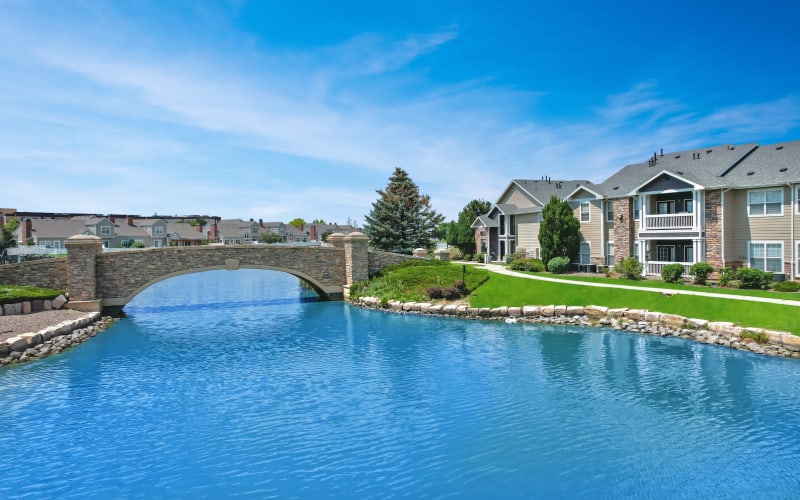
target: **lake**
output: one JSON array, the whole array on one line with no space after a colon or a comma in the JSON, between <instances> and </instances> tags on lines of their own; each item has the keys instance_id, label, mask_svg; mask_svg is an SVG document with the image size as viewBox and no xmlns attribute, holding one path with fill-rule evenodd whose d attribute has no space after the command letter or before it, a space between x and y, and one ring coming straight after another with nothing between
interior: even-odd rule
<instances>
[{"instance_id":1,"label":"lake","mask_svg":"<svg viewBox=\"0 0 800 500\"><path fill-rule=\"evenodd\" d=\"M548 498L771 498L800 497L800 363L796 360L767 357L678 339L633 335L607 329L546 326L394 314L356 308L342 302L313 302L294 276L270 271L241 270L208 272L171 278L144 291L125 308L128 315L103 333L71 351L38 362L0 370L0 496L7 498L213 498L230 497L375 498L395 497Z\"/></svg>"}]
</instances>

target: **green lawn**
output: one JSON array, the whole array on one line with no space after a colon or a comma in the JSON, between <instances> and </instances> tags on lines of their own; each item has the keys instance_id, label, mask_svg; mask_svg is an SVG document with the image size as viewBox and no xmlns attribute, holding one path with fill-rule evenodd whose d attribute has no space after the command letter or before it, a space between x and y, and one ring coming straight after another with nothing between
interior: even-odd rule
<instances>
[{"instance_id":1,"label":"green lawn","mask_svg":"<svg viewBox=\"0 0 800 500\"><path fill-rule=\"evenodd\" d=\"M470 302L473 307L487 307L537 305L572 305L576 306L595 305L619 308L643 309L715 321L729 321L743 326L773 329L800 334L800 307L729 299L679 295L665 296L661 293L630 290L573 285L513 277L491 273L490 278L470 295ZM735 290L728 290L743 295L755 295L782 298L796 294ZM654 285L659 282L649 282L599 279L607 283ZM683 287L718 292L722 289L703 287Z\"/></svg>"}]
</instances>

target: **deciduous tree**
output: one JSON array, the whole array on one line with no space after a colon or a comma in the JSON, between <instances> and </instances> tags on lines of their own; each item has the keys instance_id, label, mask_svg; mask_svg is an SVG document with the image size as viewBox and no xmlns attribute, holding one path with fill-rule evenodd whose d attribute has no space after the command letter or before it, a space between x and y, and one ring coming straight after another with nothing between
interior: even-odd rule
<instances>
[{"instance_id":1,"label":"deciduous tree","mask_svg":"<svg viewBox=\"0 0 800 500\"><path fill-rule=\"evenodd\" d=\"M475 199L466 204L458 216L458 219L450 229L448 233L447 242L449 245L457 247L464 254L471 254L475 253L475 240L474 231L471 226L477 217L488 212L491 207L491 203L481 199Z\"/></svg>"}]
</instances>

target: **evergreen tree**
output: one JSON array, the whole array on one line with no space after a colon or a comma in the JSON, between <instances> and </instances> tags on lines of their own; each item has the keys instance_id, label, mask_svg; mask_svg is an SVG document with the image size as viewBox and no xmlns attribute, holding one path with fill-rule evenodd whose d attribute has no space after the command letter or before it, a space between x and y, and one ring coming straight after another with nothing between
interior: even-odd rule
<instances>
[{"instance_id":1,"label":"evergreen tree","mask_svg":"<svg viewBox=\"0 0 800 500\"><path fill-rule=\"evenodd\" d=\"M415 248L433 248L433 236L439 224L443 221L444 217L431 208L429 195L420 195L418 187L403 169L397 167L390 179L385 191L375 190L381 196L373 203L371 213L365 217L370 245L377 249L396 253L411 254Z\"/></svg>"},{"instance_id":2,"label":"evergreen tree","mask_svg":"<svg viewBox=\"0 0 800 500\"><path fill-rule=\"evenodd\" d=\"M572 261L576 261L580 248L580 222L574 215L572 208L568 202L553 196L543 209L539 233L542 259L546 265L553 257L567 257Z\"/></svg>"},{"instance_id":3,"label":"evergreen tree","mask_svg":"<svg viewBox=\"0 0 800 500\"><path fill-rule=\"evenodd\" d=\"M462 210L459 214L457 222L452 226L447 239L447 243L458 248L464 254L471 254L475 253L475 233L471 226L477 217L488 212L491 207L491 203L480 199L476 199L469 202Z\"/></svg>"}]
</instances>

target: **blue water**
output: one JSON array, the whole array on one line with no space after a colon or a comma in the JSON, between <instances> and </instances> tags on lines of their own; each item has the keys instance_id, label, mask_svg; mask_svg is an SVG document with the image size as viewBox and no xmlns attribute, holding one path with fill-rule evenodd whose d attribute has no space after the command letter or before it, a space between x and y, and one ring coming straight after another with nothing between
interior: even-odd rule
<instances>
[{"instance_id":1,"label":"blue water","mask_svg":"<svg viewBox=\"0 0 800 500\"><path fill-rule=\"evenodd\" d=\"M452 320L360 310L339 302L303 302L296 278L280 273L241 270L212 272L178 277L150 287L125 308L130 316L76 349L42 361L0 371L0 498L219 498L226 497L383 498L387 497L554 498L800 498L800 363L671 339L631 335L605 330Z\"/></svg>"}]
</instances>

